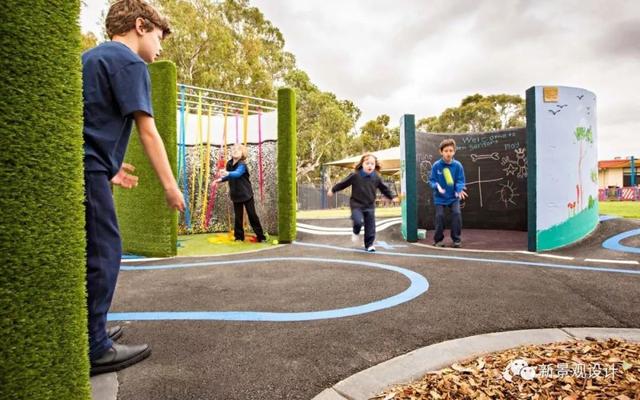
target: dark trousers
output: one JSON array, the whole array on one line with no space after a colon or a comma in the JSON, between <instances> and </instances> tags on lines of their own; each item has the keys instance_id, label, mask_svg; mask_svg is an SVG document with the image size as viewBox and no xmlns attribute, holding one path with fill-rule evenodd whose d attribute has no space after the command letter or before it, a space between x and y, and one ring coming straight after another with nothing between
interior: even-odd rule
<instances>
[{"instance_id":1,"label":"dark trousers","mask_svg":"<svg viewBox=\"0 0 640 400\"><path fill-rule=\"evenodd\" d=\"M435 217L435 227L434 240L436 243L441 241L445 238L443 233L445 225L445 208L451 208L451 237L454 242L460 242L461 238L462 220L459 200L456 200L455 202L447 206L441 205L435 205L436 214Z\"/></svg>"},{"instance_id":2,"label":"dark trousers","mask_svg":"<svg viewBox=\"0 0 640 400\"><path fill-rule=\"evenodd\" d=\"M375 240L376 229L375 220L375 208L352 208L353 232L355 234L359 234L361 229L364 223L364 242L365 248L372 246Z\"/></svg>"},{"instance_id":3,"label":"dark trousers","mask_svg":"<svg viewBox=\"0 0 640 400\"><path fill-rule=\"evenodd\" d=\"M120 266L122 249L110 183L107 173L97 172L85 172L85 223L87 247L87 278L86 282L88 313L89 353L91 361L97 359L112 346L112 342L108 337L106 331L107 314L110 307L115 289Z\"/></svg>"},{"instance_id":4,"label":"dark trousers","mask_svg":"<svg viewBox=\"0 0 640 400\"><path fill-rule=\"evenodd\" d=\"M244 240L243 217L243 208L246 209L250 224L255 234L258 241L262 241L266 239L257 214L255 208L254 199L252 198L244 202L234 202L234 212L235 216L234 231L234 238L237 240Z\"/></svg>"}]
</instances>

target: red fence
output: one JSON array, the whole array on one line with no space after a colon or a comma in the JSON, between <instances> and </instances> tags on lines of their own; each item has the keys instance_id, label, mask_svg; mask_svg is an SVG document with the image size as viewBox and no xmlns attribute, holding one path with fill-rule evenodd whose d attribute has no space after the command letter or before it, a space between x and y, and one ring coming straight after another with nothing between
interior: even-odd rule
<instances>
[{"instance_id":1,"label":"red fence","mask_svg":"<svg viewBox=\"0 0 640 400\"><path fill-rule=\"evenodd\" d=\"M625 201L640 201L640 188L636 187L625 187L621 188L615 188L599 189L599 200L602 201L612 200Z\"/></svg>"}]
</instances>

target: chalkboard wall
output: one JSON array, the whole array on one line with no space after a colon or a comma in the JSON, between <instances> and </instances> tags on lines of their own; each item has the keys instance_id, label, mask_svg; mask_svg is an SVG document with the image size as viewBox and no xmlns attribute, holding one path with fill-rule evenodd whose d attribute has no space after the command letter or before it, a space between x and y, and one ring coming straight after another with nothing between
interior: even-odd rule
<instances>
[{"instance_id":1,"label":"chalkboard wall","mask_svg":"<svg viewBox=\"0 0 640 400\"><path fill-rule=\"evenodd\" d=\"M417 190L418 200L418 228L430 230L434 228L433 218L434 213L432 189L427 184L432 164L440 159L439 144L444 138L454 138L457 146L455 159L462 163L465 173L468 197L462 205L463 228L517 230L527 231L527 177L526 128L517 129L469 134L444 134L416 132L416 164L418 180Z\"/></svg>"}]
</instances>

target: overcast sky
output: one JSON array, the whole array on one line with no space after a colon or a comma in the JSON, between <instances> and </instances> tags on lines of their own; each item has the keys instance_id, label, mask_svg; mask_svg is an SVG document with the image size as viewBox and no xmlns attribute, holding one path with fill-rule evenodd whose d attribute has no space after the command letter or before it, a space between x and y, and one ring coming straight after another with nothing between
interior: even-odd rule
<instances>
[{"instance_id":1,"label":"overcast sky","mask_svg":"<svg viewBox=\"0 0 640 400\"><path fill-rule=\"evenodd\" d=\"M507 1L353 0L251 0L284 35L287 49L296 56L297 64L321 90L333 92L340 98L352 100L362 111L361 124L381 114L391 115L393 125L397 125L401 114L415 114L417 119L440 114L445 108L459 105L461 98L477 92L484 95L504 93L525 95L526 88L536 85L556 85L580 87L594 92L598 100L598 159L635 155L640 158L640 1L604 0ZM100 32L101 0L89 0L81 12L82 31Z\"/></svg>"}]
</instances>

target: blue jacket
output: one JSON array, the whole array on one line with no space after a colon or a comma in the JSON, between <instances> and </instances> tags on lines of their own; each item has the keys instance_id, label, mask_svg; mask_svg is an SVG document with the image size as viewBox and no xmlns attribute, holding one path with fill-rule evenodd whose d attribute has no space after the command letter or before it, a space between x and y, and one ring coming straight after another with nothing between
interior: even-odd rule
<instances>
[{"instance_id":1,"label":"blue jacket","mask_svg":"<svg viewBox=\"0 0 640 400\"><path fill-rule=\"evenodd\" d=\"M454 194L459 193L465 188L465 179L463 166L460 162L454 159L448 165L442 158L434 163L431 172L429 179L429 183L433 191L435 205L450 205L459 199ZM452 184L447 184L445 176L446 172L445 169L448 169L453 180ZM441 194L438 190L436 184L439 183L441 188L445 189L445 193Z\"/></svg>"}]
</instances>

